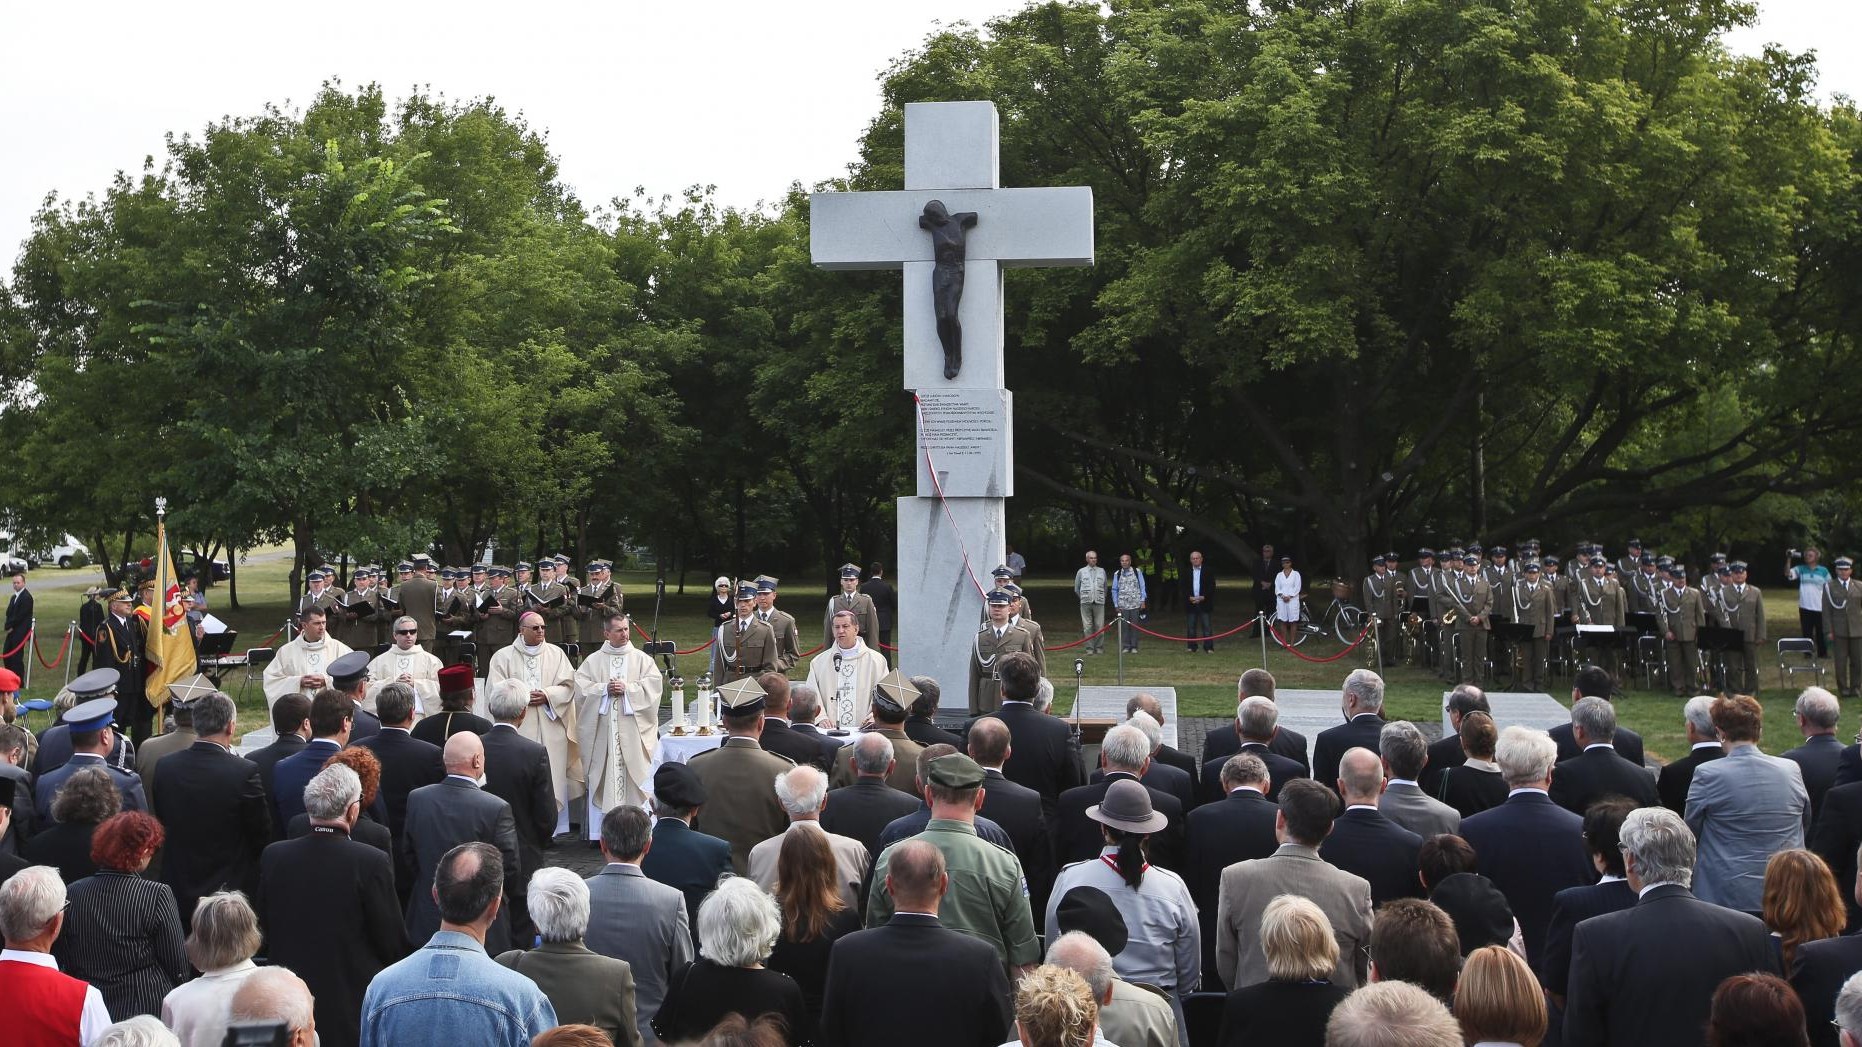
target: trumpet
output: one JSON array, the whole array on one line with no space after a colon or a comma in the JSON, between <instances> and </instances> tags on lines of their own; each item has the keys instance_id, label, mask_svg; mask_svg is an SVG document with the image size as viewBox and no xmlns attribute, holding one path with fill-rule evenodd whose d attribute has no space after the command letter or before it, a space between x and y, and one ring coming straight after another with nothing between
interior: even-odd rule
<instances>
[{"instance_id":1,"label":"trumpet","mask_svg":"<svg viewBox=\"0 0 1862 1047\"><path fill-rule=\"evenodd\" d=\"M1458 609L1451 608L1443 613L1441 623L1444 628L1448 628L1454 626L1459 617L1460 613Z\"/></svg>"}]
</instances>

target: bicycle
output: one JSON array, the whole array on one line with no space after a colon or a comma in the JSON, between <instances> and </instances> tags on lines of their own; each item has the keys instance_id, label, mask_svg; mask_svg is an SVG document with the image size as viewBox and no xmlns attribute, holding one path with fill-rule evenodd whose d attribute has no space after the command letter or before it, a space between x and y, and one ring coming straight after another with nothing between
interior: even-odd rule
<instances>
[{"instance_id":1,"label":"bicycle","mask_svg":"<svg viewBox=\"0 0 1862 1047\"><path fill-rule=\"evenodd\" d=\"M1349 586L1342 580L1335 580L1332 584L1333 598L1322 612L1317 623L1312 620L1306 601L1301 599L1301 619L1295 628L1287 630L1284 622L1275 622L1272 626L1277 636L1289 646L1296 647L1312 636L1322 636L1330 632L1341 644L1350 645L1362 636L1370 618L1365 611L1346 601L1350 594Z\"/></svg>"}]
</instances>

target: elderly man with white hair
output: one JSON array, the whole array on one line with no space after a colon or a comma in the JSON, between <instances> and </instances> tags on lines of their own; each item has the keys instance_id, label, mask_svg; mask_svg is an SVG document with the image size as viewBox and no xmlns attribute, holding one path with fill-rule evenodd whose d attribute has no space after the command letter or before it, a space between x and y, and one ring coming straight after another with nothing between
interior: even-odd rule
<instances>
[{"instance_id":1,"label":"elderly man with white hair","mask_svg":"<svg viewBox=\"0 0 1862 1047\"><path fill-rule=\"evenodd\" d=\"M1184 805L1172 794L1144 783L1144 775L1151 762L1151 743L1144 733L1134 725L1122 724L1108 731L1101 744L1100 760L1103 774L1097 781L1065 791L1058 798L1058 847L1061 864L1098 859L1104 845L1099 823L1088 816L1088 809L1102 802L1111 784L1128 778L1146 785L1154 809L1168 818L1168 827L1150 838L1150 860L1154 864L1177 871L1183 870Z\"/></svg>"},{"instance_id":2,"label":"elderly man with white hair","mask_svg":"<svg viewBox=\"0 0 1862 1047\"><path fill-rule=\"evenodd\" d=\"M1114 968L1113 958L1104 946L1089 933L1076 930L1060 935L1048 948L1045 958L1047 964L1072 970L1083 978L1099 1007L1096 1042L1114 1044L1120 1047L1173 1047L1179 1043L1176 1018L1169 1004L1155 992L1121 979Z\"/></svg>"},{"instance_id":3,"label":"elderly man with white hair","mask_svg":"<svg viewBox=\"0 0 1862 1047\"><path fill-rule=\"evenodd\" d=\"M1537 967L1556 892L1566 888L1591 884L1597 879L1582 837L1583 817L1553 804L1549 794L1558 747L1548 733L1514 724L1501 732L1494 756L1510 793L1505 803L1463 819L1460 835L1476 850L1478 872L1499 887L1523 933L1530 963Z\"/></svg>"},{"instance_id":4,"label":"elderly man with white hair","mask_svg":"<svg viewBox=\"0 0 1862 1047\"><path fill-rule=\"evenodd\" d=\"M283 1025L288 1035L285 1044L289 1047L317 1047L318 1039L314 1014L314 1001L308 985L290 970L272 965L256 971L242 983L230 1002L229 1019L234 1022L276 1022Z\"/></svg>"},{"instance_id":5,"label":"elderly man with white hair","mask_svg":"<svg viewBox=\"0 0 1862 1047\"><path fill-rule=\"evenodd\" d=\"M1197 805L1193 777L1181 768L1162 762L1158 754L1163 745L1162 727L1157 719L1140 708L1128 713L1127 724L1136 728L1145 736L1149 748L1147 765L1142 778L1145 784L1169 793L1177 798L1186 814ZM1104 771L1096 771L1091 779L1096 781L1103 777Z\"/></svg>"},{"instance_id":6,"label":"elderly man with white hair","mask_svg":"<svg viewBox=\"0 0 1862 1047\"><path fill-rule=\"evenodd\" d=\"M399 682L413 689L416 696L414 711L416 718L438 709L440 690L438 674L442 666L441 660L418 644L419 623L411 616L401 616L392 623L392 643L388 650L375 657L369 664L369 679L362 707L371 712L377 712L376 700L381 688Z\"/></svg>"},{"instance_id":7,"label":"elderly man with white hair","mask_svg":"<svg viewBox=\"0 0 1862 1047\"><path fill-rule=\"evenodd\" d=\"M533 875L528 886L527 908L543 942L536 950L510 950L497 956L496 961L533 979L549 999L561 1024L595 1025L620 1047L641 1047L642 1037L637 1020L635 986L631 966L626 961L591 952L584 940L590 915L590 893L586 883L567 868L542 868Z\"/></svg>"},{"instance_id":8,"label":"elderly man with white hair","mask_svg":"<svg viewBox=\"0 0 1862 1047\"><path fill-rule=\"evenodd\" d=\"M1809 798L1813 822L1821 807L1823 796L1835 784L1838 767L1844 746L1837 736L1841 710L1837 697L1821 687L1812 687L1805 689L1796 700L1794 711L1795 724L1805 741L1802 745L1782 753L1782 757L1798 763Z\"/></svg>"},{"instance_id":9,"label":"elderly man with white hair","mask_svg":"<svg viewBox=\"0 0 1862 1047\"><path fill-rule=\"evenodd\" d=\"M61 973L50 949L65 924L66 888L56 869L48 866L28 866L0 885L0 936L4 937L4 951L0 951L0 984L7 988L6 1040L10 1043L24 1045L75 1043L87 1047L95 1043L112 1021L98 988Z\"/></svg>"},{"instance_id":10,"label":"elderly man with white hair","mask_svg":"<svg viewBox=\"0 0 1862 1047\"><path fill-rule=\"evenodd\" d=\"M1383 722L1384 682L1378 674L1367 669L1356 669L1347 676L1341 688L1340 708L1345 722L1319 733L1314 740L1312 755L1312 777L1322 783L1336 788L1340 758L1351 748L1364 748L1374 752L1379 751Z\"/></svg>"},{"instance_id":11,"label":"elderly man with white hair","mask_svg":"<svg viewBox=\"0 0 1862 1047\"><path fill-rule=\"evenodd\" d=\"M1688 755L1665 765L1658 774L1657 791L1662 805L1678 814L1684 814L1687 796L1695 770L1703 763L1724 757L1725 751L1712 720L1713 696L1703 695L1688 699L1683 708L1684 730L1690 749Z\"/></svg>"},{"instance_id":12,"label":"elderly man with white hair","mask_svg":"<svg viewBox=\"0 0 1862 1047\"><path fill-rule=\"evenodd\" d=\"M107 1027L94 1043L94 1047L184 1047L180 1038L159 1020L152 1016L144 1014L128 1018Z\"/></svg>"},{"instance_id":13,"label":"elderly man with white hair","mask_svg":"<svg viewBox=\"0 0 1862 1047\"><path fill-rule=\"evenodd\" d=\"M776 882L778 861L783 840L788 832L809 831L824 833L834 857L840 893L849 906L858 909L860 904L860 887L871 861L871 855L866 845L857 839L828 832L822 828L820 817L828 802L827 778L816 767L800 765L774 778L775 793L790 821L786 832L753 846L749 855L748 877L765 889L773 891Z\"/></svg>"}]
</instances>

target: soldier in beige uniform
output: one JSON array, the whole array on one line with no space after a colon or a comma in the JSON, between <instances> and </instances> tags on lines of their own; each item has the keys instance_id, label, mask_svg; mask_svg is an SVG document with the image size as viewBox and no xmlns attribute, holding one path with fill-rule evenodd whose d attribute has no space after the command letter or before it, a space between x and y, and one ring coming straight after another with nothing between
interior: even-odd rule
<instances>
[{"instance_id":1,"label":"soldier in beige uniform","mask_svg":"<svg viewBox=\"0 0 1862 1047\"><path fill-rule=\"evenodd\" d=\"M1556 625L1556 603L1552 587L1543 580L1541 566L1538 561L1527 561L1524 566L1524 578L1518 586L1515 598L1519 623L1532 626L1532 637L1525 651L1525 690L1535 692L1544 690L1551 639Z\"/></svg>"},{"instance_id":2,"label":"soldier in beige uniform","mask_svg":"<svg viewBox=\"0 0 1862 1047\"><path fill-rule=\"evenodd\" d=\"M1011 606L1010 623L1028 631L1034 643L1033 653L1036 657L1041 675L1046 676L1047 671L1046 648L1043 628L1027 612L1027 599L1022 589L1016 584L1011 582L1002 587L1010 593L1014 601Z\"/></svg>"},{"instance_id":3,"label":"soldier in beige uniform","mask_svg":"<svg viewBox=\"0 0 1862 1047\"><path fill-rule=\"evenodd\" d=\"M334 634L353 649L369 651L378 643L376 620L379 594L375 587L372 568L366 565L355 567L351 575L353 588L329 609Z\"/></svg>"},{"instance_id":4,"label":"soldier in beige uniform","mask_svg":"<svg viewBox=\"0 0 1862 1047\"><path fill-rule=\"evenodd\" d=\"M435 622L435 653L450 662L456 654L458 642L451 634L459 631L471 632L475 621L474 610L478 594L468 581L470 572L461 568L445 568L440 573L443 585L439 595L439 609ZM443 584L450 580L450 587Z\"/></svg>"},{"instance_id":5,"label":"soldier in beige uniform","mask_svg":"<svg viewBox=\"0 0 1862 1047\"><path fill-rule=\"evenodd\" d=\"M438 586L434 578L436 566L426 554L417 554L409 558L416 570L415 576L400 585L401 613L415 618L420 630L419 637L421 646L431 653L434 649L435 628L438 608ZM481 658L489 656L489 652L481 652Z\"/></svg>"},{"instance_id":6,"label":"soldier in beige uniform","mask_svg":"<svg viewBox=\"0 0 1862 1047\"><path fill-rule=\"evenodd\" d=\"M1570 614L1576 624L1608 626L1619 629L1625 625L1625 600L1620 586L1607 575L1607 563L1601 555L1591 557L1586 574L1576 579L1571 591ZM1620 684L1621 647L1618 639L1613 638L1607 642L1586 643L1586 651L1598 656L1598 663L1610 673L1613 680Z\"/></svg>"},{"instance_id":7,"label":"soldier in beige uniform","mask_svg":"<svg viewBox=\"0 0 1862 1047\"><path fill-rule=\"evenodd\" d=\"M330 583L334 573L325 567L314 567L306 575L307 591L299 600L294 613L300 618L306 610L315 607L325 612L327 621L332 606L337 600L338 592L332 588Z\"/></svg>"},{"instance_id":8,"label":"soldier in beige uniform","mask_svg":"<svg viewBox=\"0 0 1862 1047\"><path fill-rule=\"evenodd\" d=\"M832 620L836 611L845 610L853 612L859 625L859 636L868 646L877 650L880 641L878 611L871 597L859 591L860 583L860 570L854 563L845 563L838 568L841 592L830 599L825 612L823 629L824 643L833 643Z\"/></svg>"},{"instance_id":9,"label":"soldier in beige uniform","mask_svg":"<svg viewBox=\"0 0 1862 1047\"><path fill-rule=\"evenodd\" d=\"M691 828L725 840L731 845L733 869L737 875L747 875L749 852L756 844L786 831L788 819L774 792L774 779L796 765L789 759L763 749L759 741L763 728L766 693L754 678L739 678L719 689L718 710L727 736L718 748L694 756L688 763L704 786L709 801L701 807Z\"/></svg>"},{"instance_id":10,"label":"soldier in beige uniform","mask_svg":"<svg viewBox=\"0 0 1862 1047\"><path fill-rule=\"evenodd\" d=\"M1701 592L1686 585L1685 567L1672 564L1668 570L1668 582L1657 594L1663 626L1672 696L1679 698L1691 697L1695 692L1698 681L1698 628L1707 623Z\"/></svg>"},{"instance_id":11,"label":"soldier in beige uniform","mask_svg":"<svg viewBox=\"0 0 1862 1047\"><path fill-rule=\"evenodd\" d=\"M755 584L746 582L739 586L735 596L735 616L718 628L712 649L711 676L720 684L747 678L753 679L765 672L777 671L777 642L772 628L756 616L755 609L757 591Z\"/></svg>"},{"instance_id":12,"label":"soldier in beige uniform","mask_svg":"<svg viewBox=\"0 0 1862 1047\"><path fill-rule=\"evenodd\" d=\"M593 650L605 642L605 622L613 615L623 613L624 595L619 586L612 582L612 562L604 559L589 561L586 567L589 577L589 584L577 592L575 615L578 622L579 642L585 652Z\"/></svg>"},{"instance_id":13,"label":"soldier in beige uniform","mask_svg":"<svg viewBox=\"0 0 1862 1047\"><path fill-rule=\"evenodd\" d=\"M520 590L526 610L533 610L545 620L548 641L556 644L573 643L574 627L572 612L573 592L555 581L553 563L548 558L540 559L535 581L522 585ZM528 565L520 562L517 566L521 577Z\"/></svg>"},{"instance_id":14,"label":"soldier in beige uniform","mask_svg":"<svg viewBox=\"0 0 1862 1047\"><path fill-rule=\"evenodd\" d=\"M1001 655L1021 651L1039 660L1033 637L1024 629L1010 622L1014 598L1007 590L998 588L991 591L987 596L989 621L979 629L974 639L969 668L968 693L969 711L972 716L995 711L1001 706L1000 678L995 665Z\"/></svg>"},{"instance_id":15,"label":"soldier in beige uniform","mask_svg":"<svg viewBox=\"0 0 1862 1047\"><path fill-rule=\"evenodd\" d=\"M1842 698L1862 697L1862 604L1857 598L1862 596L1862 585L1853 578L1853 559L1839 556L1834 562L1834 578L1825 583L1822 598L1823 619L1831 631L1835 669L1835 680Z\"/></svg>"},{"instance_id":16,"label":"soldier in beige uniform","mask_svg":"<svg viewBox=\"0 0 1862 1047\"><path fill-rule=\"evenodd\" d=\"M793 616L775 607L778 594L779 579L762 574L755 580L757 617L771 628L775 638L775 670L786 675L800 660L799 627Z\"/></svg>"},{"instance_id":17,"label":"soldier in beige uniform","mask_svg":"<svg viewBox=\"0 0 1862 1047\"><path fill-rule=\"evenodd\" d=\"M1459 666L1458 682L1480 684L1484 681L1493 594L1481 572L1479 555L1470 551L1463 556L1463 572L1446 574L1443 587L1448 611L1456 617L1450 629Z\"/></svg>"},{"instance_id":18,"label":"soldier in beige uniform","mask_svg":"<svg viewBox=\"0 0 1862 1047\"><path fill-rule=\"evenodd\" d=\"M1726 685L1729 691L1756 696L1759 689L1758 646L1767 640L1762 595L1758 588L1747 584L1747 565L1743 560L1729 563L1730 581L1721 588L1717 604L1721 626L1741 631L1743 639L1741 651L1726 653Z\"/></svg>"},{"instance_id":19,"label":"soldier in beige uniform","mask_svg":"<svg viewBox=\"0 0 1862 1047\"><path fill-rule=\"evenodd\" d=\"M1378 642L1386 660L1394 657L1396 636L1400 624L1399 617L1401 609L1398 579L1390 570L1388 557L1379 554L1371 559L1371 573L1364 578L1360 586L1363 609L1378 619Z\"/></svg>"},{"instance_id":20,"label":"soldier in beige uniform","mask_svg":"<svg viewBox=\"0 0 1862 1047\"><path fill-rule=\"evenodd\" d=\"M510 568L502 565L492 565L488 571L490 584L479 596L473 612L476 625L477 663L479 676L485 677L490 660L494 653L509 646L516 639L516 622L521 610L521 600L515 588L509 582L512 572Z\"/></svg>"},{"instance_id":21,"label":"soldier in beige uniform","mask_svg":"<svg viewBox=\"0 0 1862 1047\"><path fill-rule=\"evenodd\" d=\"M1004 563L992 570L993 586L1006 589L1018 595L1020 600L1017 615L1032 620L1031 605L1025 596L1021 594L1014 572Z\"/></svg>"}]
</instances>

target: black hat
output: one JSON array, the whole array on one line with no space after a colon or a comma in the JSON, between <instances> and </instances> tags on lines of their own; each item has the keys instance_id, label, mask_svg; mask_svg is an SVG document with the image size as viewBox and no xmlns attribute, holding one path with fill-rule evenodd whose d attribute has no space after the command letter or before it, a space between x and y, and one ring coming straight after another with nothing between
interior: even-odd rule
<instances>
[{"instance_id":1,"label":"black hat","mask_svg":"<svg viewBox=\"0 0 1862 1047\"><path fill-rule=\"evenodd\" d=\"M1557 565L1562 562L1558 556L1549 554L1542 558L1544 564L1548 566Z\"/></svg>"},{"instance_id":2,"label":"black hat","mask_svg":"<svg viewBox=\"0 0 1862 1047\"><path fill-rule=\"evenodd\" d=\"M1589 566L1612 566L1602 556L1592 555L1589 560Z\"/></svg>"},{"instance_id":3,"label":"black hat","mask_svg":"<svg viewBox=\"0 0 1862 1047\"><path fill-rule=\"evenodd\" d=\"M337 688L346 690L368 678L369 655L362 651L353 651L336 659L329 665L329 673L332 684Z\"/></svg>"},{"instance_id":4,"label":"black hat","mask_svg":"<svg viewBox=\"0 0 1862 1047\"><path fill-rule=\"evenodd\" d=\"M1115 956L1123 951L1129 941L1129 932L1122 916L1108 894L1100 888L1089 886L1077 886L1068 891L1056 905L1056 925L1063 934L1079 931L1087 934L1094 939L1110 954Z\"/></svg>"},{"instance_id":5,"label":"black hat","mask_svg":"<svg viewBox=\"0 0 1862 1047\"><path fill-rule=\"evenodd\" d=\"M1662 572L1672 577L1685 579L1686 573L1686 569L1684 565L1677 563L1669 563L1662 568Z\"/></svg>"},{"instance_id":6,"label":"black hat","mask_svg":"<svg viewBox=\"0 0 1862 1047\"><path fill-rule=\"evenodd\" d=\"M676 762L666 762L655 771L652 782L652 790L655 800L669 808L690 810L706 803L707 794L702 780L688 764Z\"/></svg>"},{"instance_id":7,"label":"black hat","mask_svg":"<svg viewBox=\"0 0 1862 1047\"><path fill-rule=\"evenodd\" d=\"M1632 548L1640 549L1643 544L1639 538L1633 538L1633 537L1627 540L1627 547Z\"/></svg>"},{"instance_id":8,"label":"black hat","mask_svg":"<svg viewBox=\"0 0 1862 1047\"><path fill-rule=\"evenodd\" d=\"M1508 555L1508 551L1506 547L1497 545L1487 550L1488 556L1503 556Z\"/></svg>"},{"instance_id":9,"label":"black hat","mask_svg":"<svg viewBox=\"0 0 1862 1047\"><path fill-rule=\"evenodd\" d=\"M1654 565L1656 561L1652 554L1644 553L1639 556L1638 561L1639 565Z\"/></svg>"},{"instance_id":10,"label":"black hat","mask_svg":"<svg viewBox=\"0 0 1862 1047\"><path fill-rule=\"evenodd\" d=\"M1476 873L1456 873L1442 879L1431 893L1429 901L1448 914L1454 923L1463 957L1486 945L1504 945L1510 940L1514 925L1513 915L1504 896L1490 880Z\"/></svg>"},{"instance_id":11,"label":"black hat","mask_svg":"<svg viewBox=\"0 0 1862 1047\"><path fill-rule=\"evenodd\" d=\"M1710 558L1710 562L1717 563L1721 563L1726 562L1728 558L1726 553L1721 552L1714 552Z\"/></svg>"}]
</instances>

